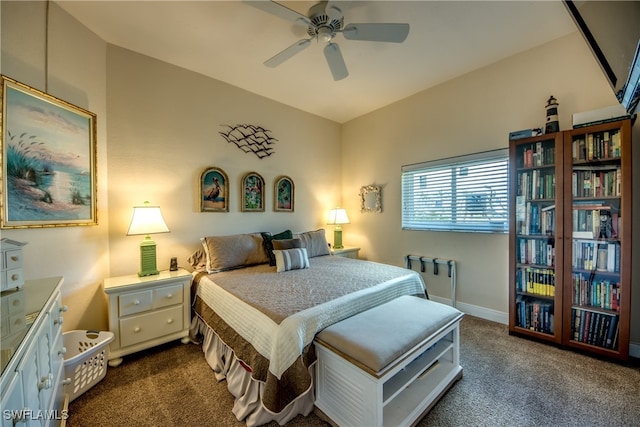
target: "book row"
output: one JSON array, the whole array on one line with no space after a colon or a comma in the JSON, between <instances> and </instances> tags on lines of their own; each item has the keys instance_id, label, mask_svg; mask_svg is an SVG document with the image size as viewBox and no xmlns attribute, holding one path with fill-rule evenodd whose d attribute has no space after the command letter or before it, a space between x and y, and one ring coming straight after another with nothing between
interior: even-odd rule
<instances>
[{"instance_id":1,"label":"book row","mask_svg":"<svg viewBox=\"0 0 640 427\"><path fill-rule=\"evenodd\" d=\"M574 238L586 238L590 239L597 238L614 239L618 237L618 231L620 218L618 214L610 212L611 207L605 206L586 206L574 205L572 212L572 230Z\"/></svg>"},{"instance_id":2,"label":"book row","mask_svg":"<svg viewBox=\"0 0 640 427\"><path fill-rule=\"evenodd\" d=\"M572 303L576 305L596 307L614 311L619 311L621 296L621 287L619 282L607 280L594 280L590 277L586 277L581 273L572 273Z\"/></svg>"},{"instance_id":3,"label":"book row","mask_svg":"<svg viewBox=\"0 0 640 427\"><path fill-rule=\"evenodd\" d=\"M555 206L553 205L544 207L536 203L527 202L520 206L522 200L519 200L516 208L522 212L516 212L516 228L518 234L529 235L537 235L541 234L552 235L555 229Z\"/></svg>"},{"instance_id":4,"label":"book row","mask_svg":"<svg viewBox=\"0 0 640 427\"><path fill-rule=\"evenodd\" d=\"M516 302L517 318L517 326L534 331L543 333L552 334L554 330L554 315L553 304L548 302L537 300L532 300L519 297Z\"/></svg>"},{"instance_id":5,"label":"book row","mask_svg":"<svg viewBox=\"0 0 640 427\"><path fill-rule=\"evenodd\" d=\"M526 268L518 268L516 271L516 290L519 292L525 292L538 295L551 297L555 296L555 271L551 269L545 269L528 267Z\"/></svg>"},{"instance_id":6,"label":"book row","mask_svg":"<svg viewBox=\"0 0 640 427\"><path fill-rule=\"evenodd\" d=\"M555 174L552 170L544 171L535 169L530 171L518 173L516 191L517 196L524 196L526 200L547 199L554 199L556 190L556 179Z\"/></svg>"},{"instance_id":7,"label":"book row","mask_svg":"<svg viewBox=\"0 0 640 427\"><path fill-rule=\"evenodd\" d=\"M548 165L553 165L555 162L555 150L553 144L543 144L543 142L535 142L537 143L522 147L522 162L523 167L534 167Z\"/></svg>"},{"instance_id":8,"label":"book row","mask_svg":"<svg viewBox=\"0 0 640 427\"><path fill-rule=\"evenodd\" d=\"M609 131L593 133L574 137L572 144L572 157L574 161L588 161L596 159L600 159L619 158L621 146L620 143L620 133L617 129L616 131Z\"/></svg>"},{"instance_id":9,"label":"book row","mask_svg":"<svg viewBox=\"0 0 640 427\"><path fill-rule=\"evenodd\" d=\"M574 169L572 173L572 193L573 197L619 197L621 194L621 170L619 166L610 170L578 170Z\"/></svg>"},{"instance_id":10,"label":"book row","mask_svg":"<svg viewBox=\"0 0 640 427\"><path fill-rule=\"evenodd\" d=\"M572 318L571 320L573 340L592 345L609 349L617 350L618 344L618 336L619 328L617 315L611 315L590 310L574 308L572 311Z\"/></svg>"},{"instance_id":11,"label":"book row","mask_svg":"<svg viewBox=\"0 0 640 427\"><path fill-rule=\"evenodd\" d=\"M613 273L620 273L620 245L617 243L603 243L598 241L574 239L572 242L572 267L575 269Z\"/></svg>"},{"instance_id":12,"label":"book row","mask_svg":"<svg viewBox=\"0 0 640 427\"><path fill-rule=\"evenodd\" d=\"M519 238L516 247L516 259L522 264L533 264L551 266L555 265L555 251L553 239L535 239Z\"/></svg>"}]
</instances>

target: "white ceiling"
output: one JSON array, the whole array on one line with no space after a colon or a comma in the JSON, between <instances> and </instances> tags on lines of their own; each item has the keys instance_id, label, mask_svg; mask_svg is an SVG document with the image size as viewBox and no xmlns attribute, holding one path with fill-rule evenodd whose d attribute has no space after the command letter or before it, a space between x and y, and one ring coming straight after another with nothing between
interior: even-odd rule
<instances>
[{"instance_id":1,"label":"white ceiling","mask_svg":"<svg viewBox=\"0 0 640 427\"><path fill-rule=\"evenodd\" d=\"M314 44L276 68L267 68L262 62L306 36L303 28L240 1L56 1L60 6L107 42L202 74L311 113L342 123L448 80L575 31L575 25L561 1L334 1L344 12L344 23L391 22L406 22L410 24L410 34L403 44L347 40L339 33L334 40L340 47L350 74L345 80L333 81L320 46ZM302 1L280 1L286 6L303 14L316 2Z\"/></svg>"}]
</instances>

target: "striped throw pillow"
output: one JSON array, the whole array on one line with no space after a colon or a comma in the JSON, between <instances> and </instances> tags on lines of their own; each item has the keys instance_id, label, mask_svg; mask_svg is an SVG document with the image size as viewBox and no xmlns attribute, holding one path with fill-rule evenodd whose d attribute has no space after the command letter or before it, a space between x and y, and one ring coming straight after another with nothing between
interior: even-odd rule
<instances>
[{"instance_id":1,"label":"striped throw pillow","mask_svg":"<svg viewBox=\"0 0 640 427\"><path fill-rule=\"evenodd\" d=\"M295 249L279 250L275 250L273 251L276 261L276 272L281 272L299 269L309 268L309 261L306 248L293 248Z\"/></svg>"}]
</instances>

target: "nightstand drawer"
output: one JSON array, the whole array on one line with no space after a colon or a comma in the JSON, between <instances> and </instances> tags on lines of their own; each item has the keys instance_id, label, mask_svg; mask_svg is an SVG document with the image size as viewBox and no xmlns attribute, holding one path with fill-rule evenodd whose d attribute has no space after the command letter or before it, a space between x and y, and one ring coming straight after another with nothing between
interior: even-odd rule
<instances>
[{"instance_id":1,"label":"nightstand drawer","mask_svg":"<svg viewBox=\"0 0 640 427\"><path fill-rule=\"evenodd\" d=\"M119 315L122 316L138 313L152 309L152 303L153 293L151 289L125 294L119 296Z\"/></svg>"},{"instance_id":2,"label":"nightstand drawer","mask_svg":"<svg viewBox=\"0 0 640 427\"><path fill-rule=\"evenodd\" d=\"M182 315L183 317L183 305L173 307L152 312L120 320L120 345L123 347L132 345L152 339L181 331L183 328Z\"/></svg>"},{"instance_id":3,"label":"nightstand drawer","mask_svg":"<svg viewBox=\"0 0 640 427\"><path fill-rule=\"evenodd\" d=\"M183 284L178 284L180 285L175 285L158 288L153 290L153 302L154 308L159 308L176 304L181 304L183 301Z\"/></svg>"}]
</instances>

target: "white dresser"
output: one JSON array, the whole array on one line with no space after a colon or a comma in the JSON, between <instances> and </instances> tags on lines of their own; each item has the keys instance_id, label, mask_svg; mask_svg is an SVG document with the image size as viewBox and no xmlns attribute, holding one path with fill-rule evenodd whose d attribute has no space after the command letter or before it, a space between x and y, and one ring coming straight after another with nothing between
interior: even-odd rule
<instances>
[{"instance_id":1,"label":"white dresser","mask_svg":"<svg viewBox=\"0 0 640 427\"><path fill-rule=\"evenodd\" d=\"M24 284L23 274L22 273L23 257L22 248L26 243L16 241L4 238L0 240L0 291L19 288Z\"/></svg>"},{"instance_id":2,"label":"white dresser","mask_svg":"<svg viewBox=\"0 0 640 427\"><path fill-rule=\"evenodd\" d=\"M137 274L104 279L104 291L109 297L109 329L116 336L110 344L109 366L118 366L122 361L122 356L181 338L184 343L188 343L191 310L190 295L191 273L181 268L176 271L163 271L156 275L140 277Z\"/></svg>"},{"instance_id":3,"label":"white dresser","mask_svg":"<svg viewBox=\"0 0 640 427\"><path fill-rule=\"evenodd\" d=\"M7 323L11 333L6 336L3 331L0 347L0 362L2 369L0 384L2 408L2 426L53 426L64 425L68 414L65 401L64 382L64 355L67 350L63 347L62 324L63 320L62 313L68 309L62 305L60 288L63 281L62 277L26 281L21 289L1 293L3 322L5 322L5 307L9 315Z\"/></svg>"}]
</instances>

